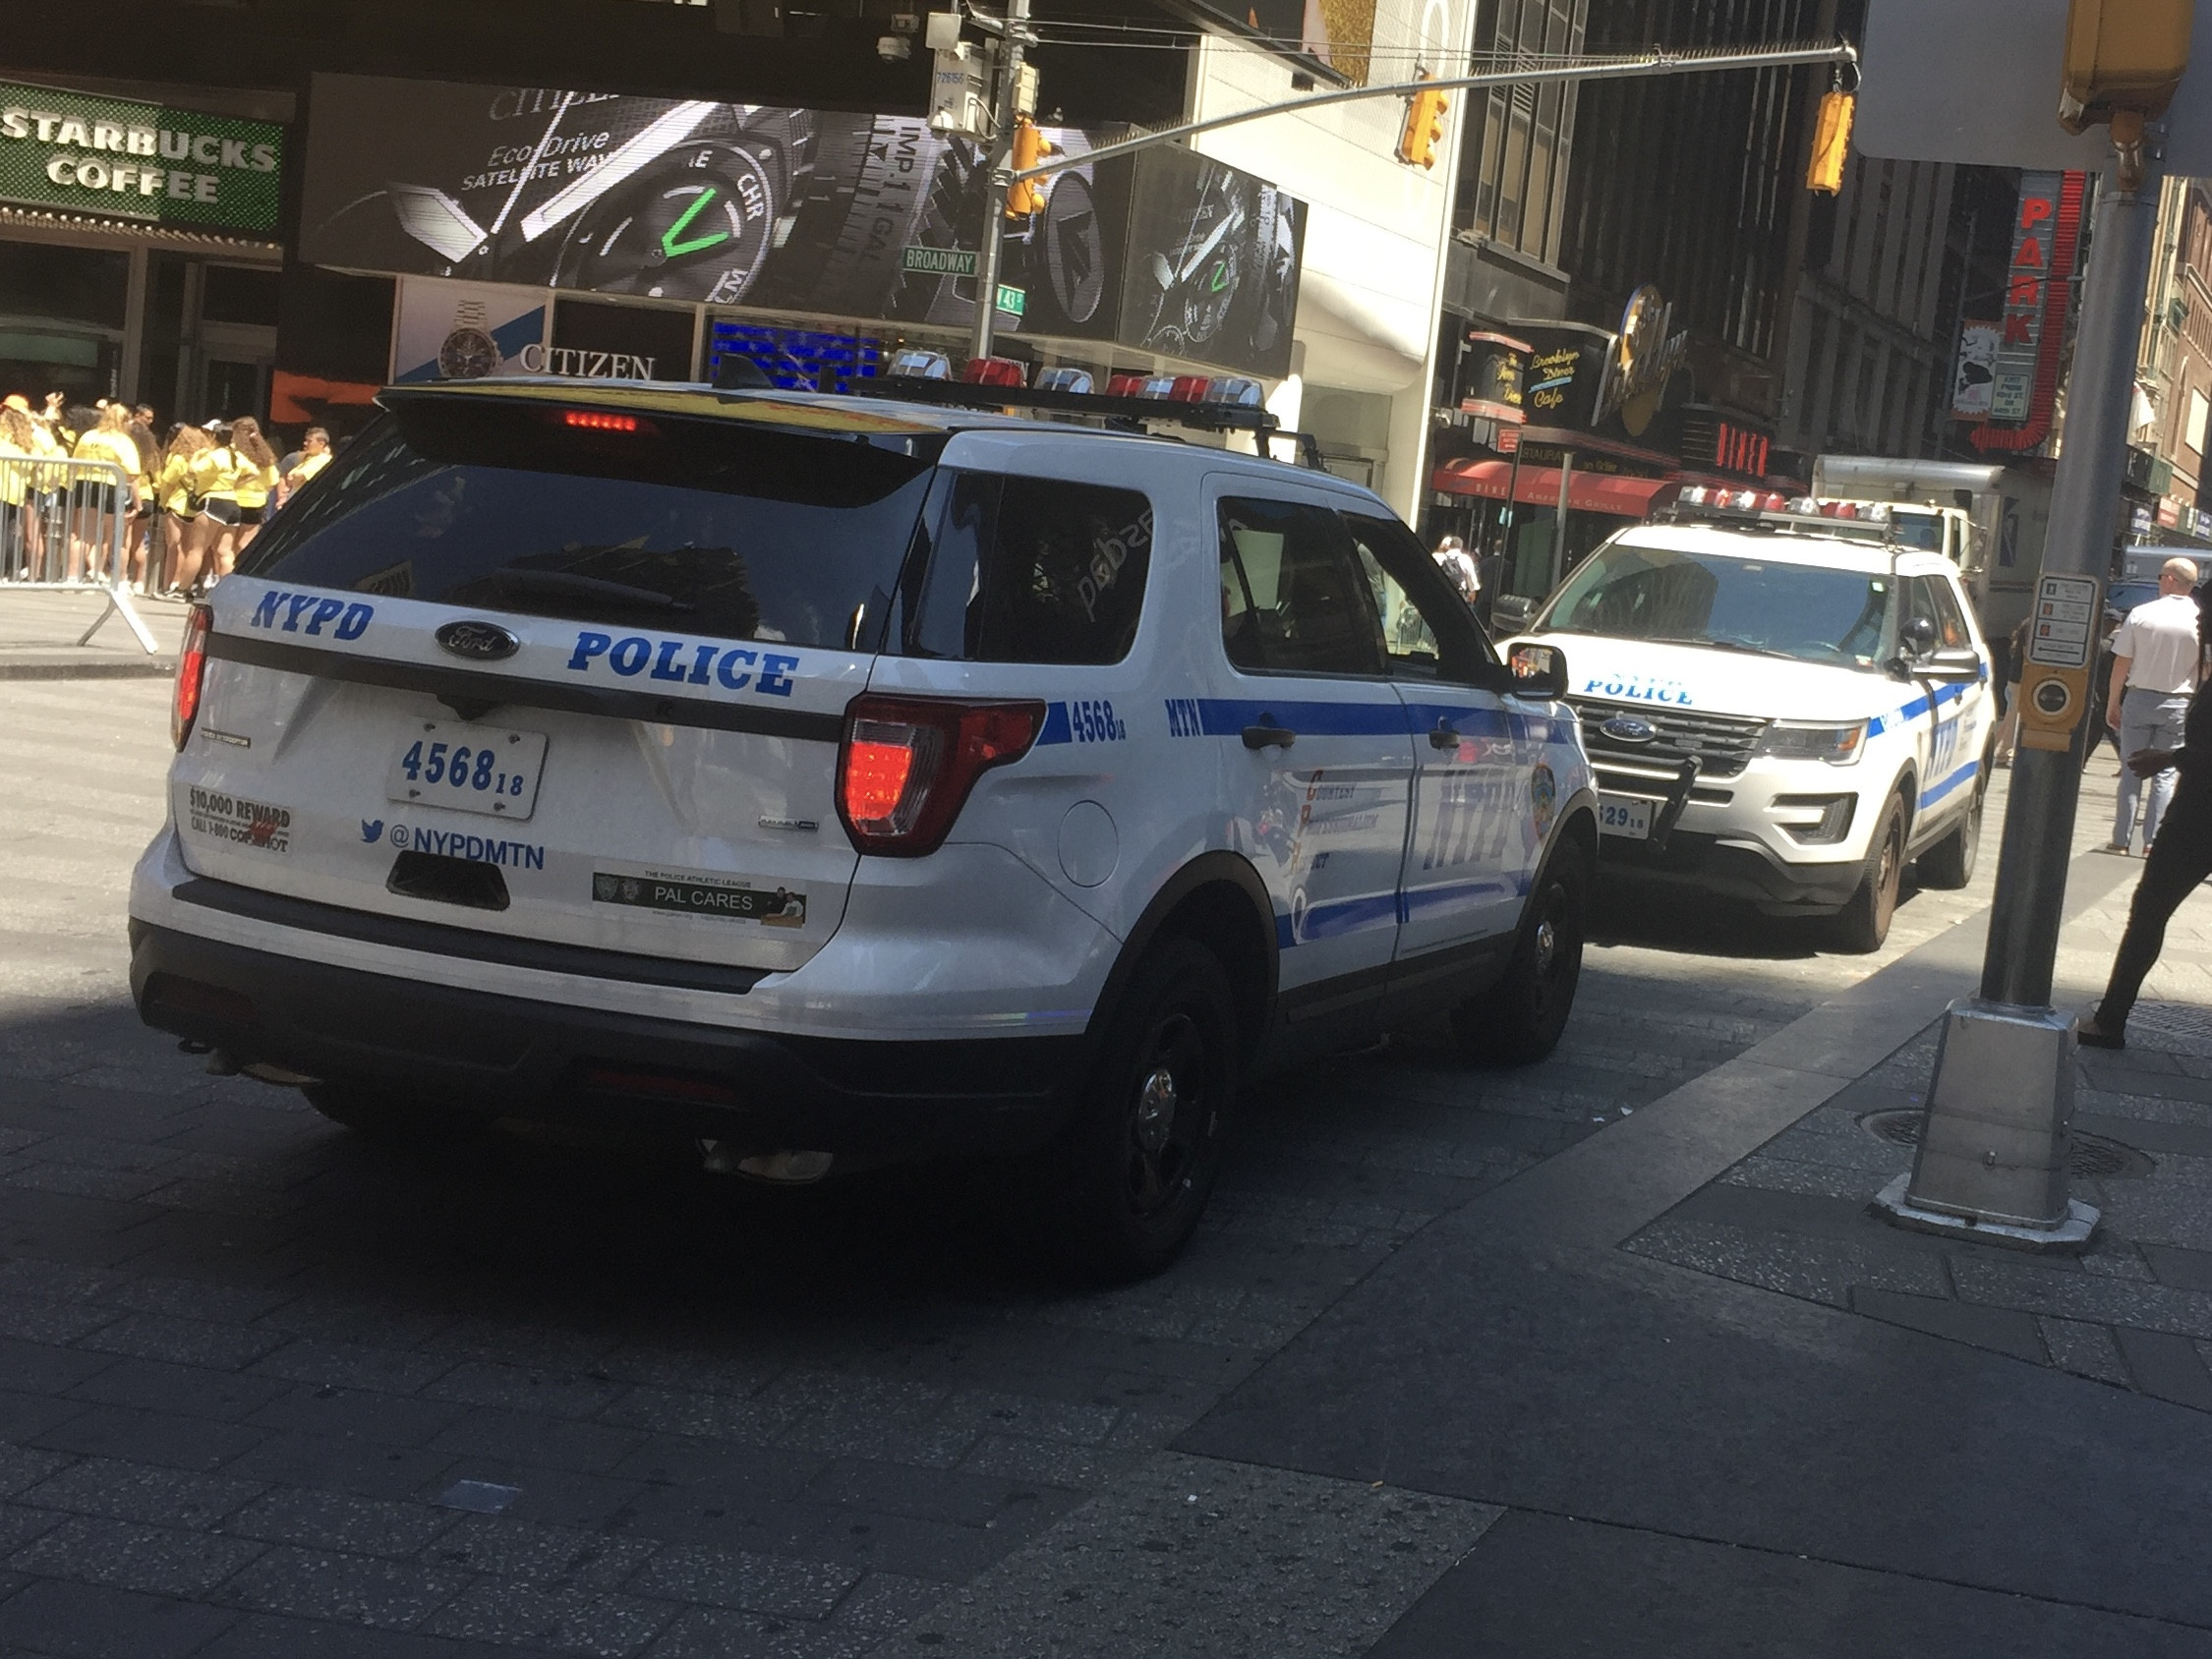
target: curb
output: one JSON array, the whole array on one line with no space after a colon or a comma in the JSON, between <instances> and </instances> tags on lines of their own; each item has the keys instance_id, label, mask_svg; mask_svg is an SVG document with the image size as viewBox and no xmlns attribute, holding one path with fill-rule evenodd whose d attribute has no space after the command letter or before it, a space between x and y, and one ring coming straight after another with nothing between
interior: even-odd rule
<instances>
[{"instance_id":1,"label":"curb","mask_svg":"<svg viewBox=\"0 0 2212 1659\"><path fill-rule=\"evenodd\" d=\"M137 678L173 678L177 667L175 657L146 657L117 659L0 661L0 681L80 680Z\"/></svg>"}]
</instances>

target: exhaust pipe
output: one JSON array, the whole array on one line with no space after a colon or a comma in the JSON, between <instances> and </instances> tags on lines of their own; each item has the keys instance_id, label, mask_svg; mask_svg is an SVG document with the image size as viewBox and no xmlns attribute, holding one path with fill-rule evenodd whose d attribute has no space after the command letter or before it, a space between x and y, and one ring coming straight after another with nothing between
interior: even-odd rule
<instances>
[{"instance_id":1,"label":"exhaust pipe","mask_svg":"<svg viewBox=\"0 0 2212 1659\"><path fill-rule=\"evenodd\" d=\"M697 1143L705 1171L716 1173L734 1173L771 1184L797 1185L816 1183L830 1173L835 1155L826 1151L785 1150L763 1154L741 1155L727 1142L703 1137Z\"/></svg>"}]
</instances>

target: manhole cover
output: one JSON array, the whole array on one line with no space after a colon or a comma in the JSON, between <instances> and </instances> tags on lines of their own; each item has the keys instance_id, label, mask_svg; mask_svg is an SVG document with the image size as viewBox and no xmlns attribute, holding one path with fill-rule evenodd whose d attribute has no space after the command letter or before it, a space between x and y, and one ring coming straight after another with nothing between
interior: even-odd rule
<instances>
[{"instance_id":1,"label":"manhole cover","mask_svg":"<svg viewBox=\"0 0 2212 1659\"><path fill-rule=\"evenodd\" d=\"M2108 1137L2077 1131L2073 1135L2068 1168L2071 1174L2091 1178L2140 1178L2149 1175L2155 1168L2154 1161L2140 1151ZM1924 1116L1921 1111L1893 1110L1867 1114L1859 1118L1860 1125L1878 1139L1902 1146L1918 1146Z\"/></svg>"}]
</instances>

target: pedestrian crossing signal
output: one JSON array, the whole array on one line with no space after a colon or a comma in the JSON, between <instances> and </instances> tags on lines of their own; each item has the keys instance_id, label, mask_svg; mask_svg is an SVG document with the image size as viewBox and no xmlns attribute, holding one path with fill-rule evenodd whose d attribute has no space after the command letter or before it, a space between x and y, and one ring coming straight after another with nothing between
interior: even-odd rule
<instances>
[{"instance_id":1,"label":"pedestrian crossing signal","mask_svg":"<svg viewBox=\"0 0 2212 1659\"><path fill-rule=\"evenodd\" d=\"M1430 170L1435 166L1438 146L1443 139L1445 115L1449 101L1443 91L1424 89L1409 96L1406 119L1395 153L1399 161ZM1433 79L1424 74L1423 79Z\"/></svg>"}]
</instances>

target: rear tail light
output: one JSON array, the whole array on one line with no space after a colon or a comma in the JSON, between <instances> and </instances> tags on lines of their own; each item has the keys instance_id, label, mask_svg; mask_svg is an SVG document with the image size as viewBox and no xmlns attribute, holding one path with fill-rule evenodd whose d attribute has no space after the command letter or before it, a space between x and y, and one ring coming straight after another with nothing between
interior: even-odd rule
<instances>
[{"instance_id":1,"label":"rear tail light","mask_svg":"<svg viewBox=\"0 0 2212 1659\"><path fill-rule=\"evenodd\" d=\"M174 686L171 728L174 746L181 752L189 739L201 705L208 640L211 630L211 609L205 605L194 605L188 613Z\"/></svg>"},{"instance_id":2,"label":"rear tail light","mask_svg":"<svg viewBox=\"0 0 2212 1659\"><path fill-rule=\"evenodd\" d=\"M570 429L637 434L651 431L650 426L635 415L597 410L570 409L562 411L562 424Z\"/></svg>"},{"instance_id":3,"label":"rear tail light","mask_svg":"<svg viewBox=\"0 0 2212 1659\"><path fill-rule=\"evenodd\" d=\"M935 850L951 829L982 772L1020 760L1028 751L1041 728L1046 706L1036 702L980 704L864 695L849 704L840 761L837 804L845 830L858 851L890 856L921 856Z\"/></svg>"}]
</instances>

